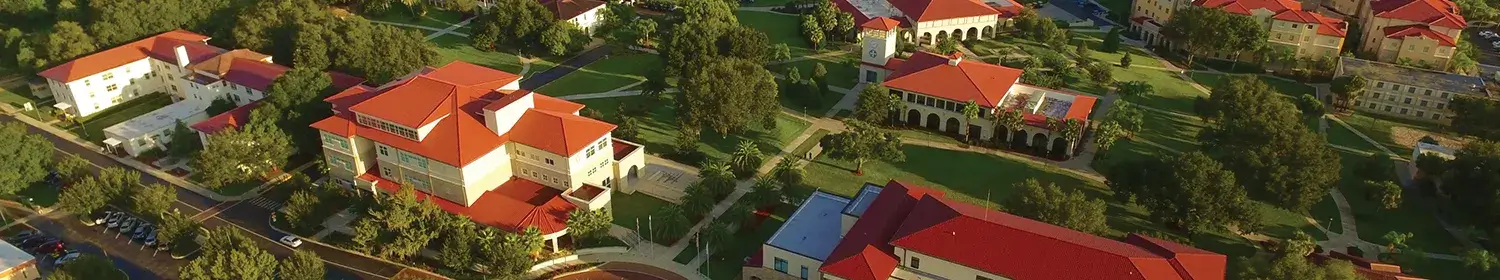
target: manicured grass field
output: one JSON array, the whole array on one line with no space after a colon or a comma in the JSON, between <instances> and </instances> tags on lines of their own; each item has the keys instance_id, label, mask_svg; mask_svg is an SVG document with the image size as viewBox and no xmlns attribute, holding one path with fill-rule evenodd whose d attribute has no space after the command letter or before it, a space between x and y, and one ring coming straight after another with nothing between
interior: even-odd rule
<instances>
[{"instance_id":1,"label":"manicured grass field","mask_svg":"<svg viewBox=\"0 0 1500 280\"><path fill-rule=\"evenodd\" d=\"M29 102L33 103L33 105L39 108L42 107L44 100L33 96L29 87L23 82L17 83L12 86L0 88L0 103L4 103L9 104L19 109L22 108L23 104Z\"/></svg>"},{"instance_id":2,"label":"manicured grass field","mask_svg":"<svg viewBox=\"0 0 1500 280\"><path fill-rule=\"evenodd\" d=\"M106 109L88 116L77 119L81 126L66 127L71 132L87 140L96 142L104 140L104 134L102 130L109 127L172 104L171 98L168 94L159 92L145 95L132 100L117 104Z\"/></svg>"},{"instance_id":3,"label":"manicured grass field","mask_svg":"<svg viewBox=\"0 0 1500 280\"><path fill-rule=\"evenodd\" d=\"M419 18L414 18L405 7L395 7L382 15L366 16L371 20L402 23L442 29L447 28L462 21L463 17L459 12L443 10L430 10L424 15ZM458 32L468 33L464 28L459 28Z\"/></svg>"},{"instance_id":4,"label":"manicured grass field","mask_svg":"<svg viewBox=\"0 0 1500 280\"><path fill-rule=\"evenodd\" d=\"M857 84L859 76L859 72L857 64L858 58L856 53L849 53L840 56L826 57L798 61L774 66L775 73L785 75L790 67L795 67L798 71L801 78L806 79L813 77L815 65L822 64L827 72L826 79L829 85L841 88L851 89Z\"/></svg>"},{"instance_id":5,"label":"manicured grass field","mask_svg":"<svg viewBox=\"0 0 1500 280\"><path fill-rule=\"evenodd\" d=\"M1340 151L1342 170L1338 187L1348 201L1358 222L1358 234L1361 239L1379 244L1385 242L1382 237L1390 231L1414 233L1414 237L1408 241L1408 245L1433 253L1457 254L1453 249L1461 246L1433 217L1434 208L1426 199L1414 191L1403 192L1403 203L1399 208L1391 210L1382 209L1378 201L1367 199L1363 177L1353 172L1365 156Z\"/></svg>"},{"instance_id":6,"label":"manicured grass field","mask_svg":"<svg viewBox=\"0 0 1500 280\"><path fill-rule=\"evenodd\" d=\"M721 280L739 279L739 275L745 259L755 253L785 222L796 209L796 205L781 205L769 214L760 224L753 227L747 223L732 235L734 239L730 242L715 243L710 246L724 246L717 248L710 247L713 251L700 269L702 273L708 275L710 279Z\"/></svg>"},{"instance_id":7,"label":"manicured grass field","mask_svg":"<svg viewBox=\"0 0 1500 280\"><path fill-rule=\"evenodd\" d=\"M1142 131L1135 133L1137 137L1183 152L1199 150L1198 133L1207 126L1202 120L1195 117L1189 117L1164 113L1150 110L1140 110L1143 116Z\"/></svg>"},{"instance_id":8,"label":"manicured grass field","mask_svg":"<svg viewBox=\"0 0 1500 280\"><path fill-rule=\"evenodd\" d=\"M1327 141L1332 144L1343 146L1367 152L1375 153L1380 151L1375 145L1363 139L1347 128L1334 122L1329 121L1327 132Z\"/></svg>"},{"instance_id":9,"label":"manicured grass field","mask_svg":"<svg viewBox=\"0 0 1500 280\"><path fill-rule=\"evenodd\" d=\"M644 232L645 223L648 215L659 208L670 204L671 203L639 192L632 194L626 194L622 192L614 192L611 196L611 212L613 216L613 224L633 230L637 229L637 221L641 222L641 231Z\"/></svg>"},{"instance_id":10,"label":"manicured grass field","mask_svg":"<svg viewBox=\"0 0 1500 280\"><path fill-rule=\"evenodd\" d=\"M745 7L781 7L792 0L756 0L749 3L742 3L741 5Z\"/></svg>"},{"instance_id":11,"label":"manicured grass field","mask_svg":"<svg viewBox=\"0 0 1500 280\"><path fill-rule=\"evenodd\" d=\"M1430 259L1413 264L1400 264L1407 273L1429 279L1484 279L1483 276L1476 277L1471 274L1472 269L1467 267L1461 262L1457 261L1434 259Z\"/></svg>"},{"instance_id":12,"label":"manicured grass field","mask_svg":"<svg viewBox=\"0 0 1500 280\"><path fill-rule=\"evenodd\" d=\"M636 106L645 101L651 109L647 116L640 119L640 141L634 141L646 146L648 151L659 154L665 154L673 152L672 143L681 130L674 105L665 103L639 96L591 99L578 101L586 106L599 111L609 121L615 122L620 118L618 108L622 103L628 106ZM761 152L765 154L776 154L810 125L808 122L781 112L775 118L777 125L775 130L765 130L757 125L749 131L734 135L723 136L708 130L701 131L699 149L709 159L727 159L739 142L747 140L757 143ZM697 164L688 161L687 164Z\"/></svg>"},{"instance_id":13,"label":"manicured grass field","mask_svg":"<svg viewBox=\"0 0 1500 280\"><path fill-rule=\"evenodd\" d=\"M612 90L645 80L649 70L659 68L661 63L659 55L645 53L617 53L574 71L538 89L537 92L552 96L562 96L578 94L606 92Z\"/></svg>"},{"instance_id":14,"label":"manicured grass field","mask_svg":"<svg viewBox=\"0 0 1500 280\"><path fill-rule=\"evenodd\" d=\"M1312 218L1329 230L1335 233L1342 233L1341 218L1338 212L1337 206L1330 194L1316 204L1314 204L1309 213Z\"/></svg>"},{"instance_id":15,"label":"manicured grass field","mask_svg":"<svg viewBox=\"0 0 1500 280\"><path fill-rule=\"evenodd\" d=\"M471 39L454 35L442 35L431 40L440 56L439 60L435 62L432 66L441 66L456 60L461 60L466 62L515 74L521 74L524 66L513 50L506 50L484 51L476 49L471 45ZM533 62L523 77L529 77L558 65L554 61L559 61L563 59L553 58L543 58Z\"/></svg>"},{"instance_id":16,"label":"manicured grass field","mask_svg":"<svg viewBox=\"0 0 1500 280\"><path fill-rule=\"evenodd\" d=\"M1256 76L1280 94L1290 97L1299 97L1303 95L1316 95L1316 89L1307 85L1263 75ZM1193 72L1188 75L1195 81L1206 88L1213 89L1225 81L1224 79L1232 75L1245 75L1243 74L1232 74Z\"/></svg>"},{"instance_id":17,"label":"manicured grass field","mask_svg":"<svg viewBox=\"0 0 1500 280\"><path fill-rule=\"evenodd\" d=\"M1193 115L1193 102L1198 97L1207 97L1208 95L1197 89L1188 81L1182 79L1174 72L1161 69L1166 62L1152 56L1144 50L1135 47L1123 46L1119 53L1112 53L1100 51L1089 51L1090 56L1103 62L1115 65L1113 75L1114 79L1118 82L1133 81L1143 81L1153 86L1154 92L1145 95L1126 97L1125 100L1138 104L1190 115ZM1118 63L1123 56L1125 52L1130 52L1132 59L1131 67L1119 67Z\"/></svg>"},{"instance_id":18,"label":"manicured grass field","mask_svg":"<svg viewBox=\"0 0 1500 280\"><path fill-rule=\"evenodd\" d=\"M1402 143L1398 142L1391 128L1399 126L1414 130L1424 131L1430 134L1441 134L1437 126L1430 124L1422 124L1409 121L1403 121L1390 119L1359 113L1340 115L1339 118L1361 133L1371 138L1381 145L1397 154L1397 156L1409 156L1412 152L1412 146L1416 143Z\"/></svg>"},{"instance_id":19,"label":"manicured grass field","mask_svg":"<svg viewBox=\"0 0 1500 280\"><path fill-rule=\"evenodd\" d=\"M737 11L736 15L740 24L766 33L770 44L785 44L791 49L792 57L798 57L808 55L816 52L802 34L800 27L800 21L797 16L767 12L753 11ZM825 46L829 43L825 40ZM811 73L805 71L805 75Z\"/></svg>"}]
</instances>

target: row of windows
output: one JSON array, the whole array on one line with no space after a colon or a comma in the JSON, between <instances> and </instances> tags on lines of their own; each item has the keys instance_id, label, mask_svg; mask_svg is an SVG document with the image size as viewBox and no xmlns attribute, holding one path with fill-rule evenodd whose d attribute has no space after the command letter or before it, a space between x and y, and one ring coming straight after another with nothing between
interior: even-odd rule
<instances>
[{"instance_id":1,"label":"row of windows","mask_svg":"<svg viewBox=\"0 0 1500 280\"><path fill-rule=\"evenodd\" d=\"M1429 118L1433 120L1441 120L1443 116L1440 114L1435 112L1428 115L1428 112L1420 110L1412 110L1408 108L1396 108L1391 105L1383 105L1383 110L1379 104L1373 102L1361 102L1357 100L1355 102L1355 106L1361 106L1362 103L1367 109L1374 110L1380 109L1386 113L1390 113L1410 116L1414 116L1420 118Z\"/></svg>"},{"instance_id":2,"label":"row of windows","mask_svg":"<svg viewBox=\"0 0 1500 280\"><path fill-rule=\"evenodd\" d=\"M341 138L333 135L327 134L323 134L323 141L326 143L330 143L334 146L340 147L346 151L350 149L349 143L347 139Z\"/></svg>"},{"instance_id":3,"label":"row of windows","mask_svg":"<svg viewBox=\"0 0 1500 280\"><path fill-rule=\"evenodd\" d=\"M784 273L788 273L788 262L785 260L778 257L774 259L773 266L776 271ZM809 269L807 266L800 266L800 279L804 280L808 279Z\"/></svg>"},{"instance_id":4,"label":"row of windows","mask_svg":"<svg viewBox=\"0 0 1500 280\"><path fill-rule=\"evenodd\" d=\"M594 146L590 146L586 151L585 158L591 158L597 150L605 150L609 139L603 139Z\"/></svg>"},{"instance_id":5,"label":"row of windows","mask_svg":"<svg viewBox=\"0 0 1500 280\"><path fill-rule=\"evenodd\" d=\"M1403 87L1399 84L1392 83L1389 88L1390 89L1396 91L1400 91ZM1406 86L1407 93L1412 94L1416 93L1417 88L1412 86ZM1433 96L1434 90L1430 89L1424 89L1423 94L1425 96ZM1376 88L1381 89L1386 88L1386 82L1377 82ZM1449 92L1439 92L1439 97L1445 99L1449 97ZM1377 97L1379 94L1377 92Z\"/></svg>"},{"instance_id":6,"label":"row of windows","mask_svg":"<svg viewBox=\"0 0 1500 280\"><path fill-rule=\"evenodd\" d=\"M906 97L907 102L934 107L958 113L961 113L966 103L962 103L954 102L943 99L936 98L915 94L907 94Z\"/></svg>"},{"instance_id":7,"label":"row of windows","mask_svg":"<svg viewBox=\"0 0 1500 280\"><path fill-rule=\"evenodd\" d=\"M1427 100L1417 100L1412 97L1404 97L1402 100L1403 103L1408 105L1413 104L1415 99L1420 107L1429 107L1429 104L1435 104L1435 109L1446 109L1446 103L1440 102L1430 102ZM1387 94L1383 94L1378 92L1373 94L1373 99L1378 100L1382 99L1383 96L1386 101L1396 102L1398 96ZM1446 96L1446 93L1443 94Z\"/></svg>"},{"instance_id":8,"label":"row of windows","mask_svg":"<svg viewBox=\"0 0 1500 280\"><path fill-rule=\"evenodd\" d=\"M551 165L555 165L555 163L553 159L549 158L540 158L536 155L534 154L528 157L534 161L541 160L545 162L546 164ZM527 157L526 153L520 149L516 149L516 155L522 157Z\"/></svg>"},{"instance_id":9,"label":"row of windows","mask_svg":"<svg viewBox=\"0 0 1500 280\"><path fill-rule=\"evenodd\" d=\"M365 126L375 128L390 133L398 135L413 140L419 140L417 132L414 130L387 122L368 117L360 114L357 119L358 123Z\"/></svg>"},{"instance_id":10,"label":"row of windows","mask_svg":"<svg viewBox=\"0 0 1500 280\"><path fill-rule=\"evenodd\" d=\"M342 158L338 157L329 157L330 166L339 167L345 170L353 171L352 163Z\"/></svg>"},{"instance_id":11,"label":"row of windows","mask_svg":"<svg viewBox=\"0 0 1500 280\"><path fill-rule=\"evenodd\" d=\"M570 181L565 178L556 177L552 176L526 168L522 168L521 170L522 175L534 181L543 182L543 183L550 182L554 184L570 185Z\"/></svg>"}]
</instances>

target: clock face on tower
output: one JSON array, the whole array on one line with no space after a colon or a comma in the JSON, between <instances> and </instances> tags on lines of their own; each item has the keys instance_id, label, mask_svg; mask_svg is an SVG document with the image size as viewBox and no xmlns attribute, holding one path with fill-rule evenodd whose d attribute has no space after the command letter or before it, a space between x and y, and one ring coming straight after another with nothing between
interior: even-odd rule
<instances>
[{"instance_id":1,"label":"clock face on tower","mask_svg":"<svg viewBox=\"0 0 1500 280\"><path fill-rule=\"evenodd\" d=\"M874 58L878 57L879 54L878 54L877 50L873 49L871 49L868 51L868 55L870 58Z\"/></svg>"}]
</instances>

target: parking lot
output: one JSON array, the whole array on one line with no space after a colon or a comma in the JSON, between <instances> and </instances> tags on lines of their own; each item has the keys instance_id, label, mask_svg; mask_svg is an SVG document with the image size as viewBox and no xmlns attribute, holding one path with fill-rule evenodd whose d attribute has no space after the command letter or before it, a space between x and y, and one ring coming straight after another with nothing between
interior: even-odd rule
<instances>
[{"instance_id":1,"label":"parking lot","mask_svg":"<svg viewBox=\"0 0 1500 280\"><path fill-rule=\"evenodd\" d=\"M1471 40L1479 51L1479 55L1474 58L1479 64L1500 65L1500 47L1495 46L1495 42L1500 42L1500 34L1490 36L1488 37L1480 34L1485 31L1500 33L1494 28L1472 28L1466 29L1463 33L1464 38L1461 40Z\"/></svg>"},{"instance_id":2,"label":"parking lot","mask_svg":"<svg viewBox=\"0 0 1500 280\"><path fill-rule=\"evenodd\" d=\"M21 231L36 230L47 237L61 239L64 248L87 254L97 254L107 256L132 279L176 279L180 267L186 264L186 260L171 259L169 251L159 251L146 246L141 242L116 230L106 229L104 225L91 227L84 224L73 215L54 217L42 216L4 231L6 237L10 237ZM33 254L38 256L39 266L45 271L50 272L56 257L51 254Z\"/></svg>"}]
</instances>

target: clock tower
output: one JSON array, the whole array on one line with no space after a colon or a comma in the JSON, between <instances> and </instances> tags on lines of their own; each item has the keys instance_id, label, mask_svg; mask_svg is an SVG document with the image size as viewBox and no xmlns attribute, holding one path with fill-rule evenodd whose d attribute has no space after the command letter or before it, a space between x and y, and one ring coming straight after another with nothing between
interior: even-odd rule
<instances>
[{"instance_id":1,"label":"clock tower","mask_svg":"<svg viewBox=\"0 0 1500 280\"><path fill-rule=\"evenodd\" d=\"M861 25L860 37L862 41L861 61L862 61L860 82L881 82L891 69L885 68L890 59L894 58L897 50L897 42L899 35L899 22L893 19L885 17L877 17Z\"/></svg>"}]
</instances>

